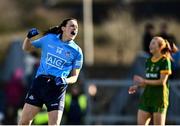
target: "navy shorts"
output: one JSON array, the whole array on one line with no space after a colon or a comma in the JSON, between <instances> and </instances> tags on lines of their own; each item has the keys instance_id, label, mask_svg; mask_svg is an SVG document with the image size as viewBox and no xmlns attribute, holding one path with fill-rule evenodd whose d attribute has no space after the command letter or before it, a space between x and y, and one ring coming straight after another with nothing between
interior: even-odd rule
<instances>
[{"instance_id":1,"label":"navy shorts","mask_svg":"<svg viewBox=\"0 0 180 126\"><path fill-rule=\"evenodd\" d=\"M26 103L42 108L43 104L45 104L49 113L49 111L58 110L62 110L63 112L64 106L65 94L67 86L68 85L59 85L57 86L54 81L55 77L50 75L41 75L34 79L32 85L27 94L25 99L25 103Z\"/></svg>"}]
</instances>

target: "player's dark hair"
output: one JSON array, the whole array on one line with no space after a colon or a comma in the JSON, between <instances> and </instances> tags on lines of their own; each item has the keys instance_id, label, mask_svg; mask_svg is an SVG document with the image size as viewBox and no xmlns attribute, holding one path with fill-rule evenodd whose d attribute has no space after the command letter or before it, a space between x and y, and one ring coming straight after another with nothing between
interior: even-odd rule
<instances>
[{"instance_id":1,"label":"player's dark hair","mask_svg":"<svg viewBox=\"0 0 180 126\"><path fill-rule=\"evenodd\" d=\"M45 31L43 35L46 35L51 33L54 34L63 34L62 27L65 27L67 25L68 21L72 20L76 20L77 22L77 19L73 18L68 18L64 20L63 20L60 25L52 27L51 27L46 31Z\"/></svg>"},{"instance_id":2,"label":"player's dark hair","mask_svg":"<svg viewBox=\"0 0 180 126\"><path fill-rule=\"evenodd\" d=\"M175 44L173 42L170 46L170 42L169 44L168 40L164 39L164 40L166 44L166 45L161 51L162 54L169 58L173 61L173 59L171 55L173 53L175 53L179 50Z\"/></svg>"}]
</instances>

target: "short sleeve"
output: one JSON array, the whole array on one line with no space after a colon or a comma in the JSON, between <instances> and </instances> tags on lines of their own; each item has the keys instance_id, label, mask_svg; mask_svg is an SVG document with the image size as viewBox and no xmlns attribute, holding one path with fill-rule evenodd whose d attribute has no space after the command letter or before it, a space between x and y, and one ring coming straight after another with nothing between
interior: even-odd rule
<instances>
[{"instance_id":1,"label":"short sleeve","mask_svg":"<svg viewBox=\"0 0 180 126\"><path fill-rule=\"evenodd\" d=\"M171 62L170 59L166 58L164 59L163 60L161 66L161 68L160 73L163 74L172 74L171 66Z\"/></svg>"},{"instance_id":2,"label":"short sleeve","mask_svg":"<svg viewBox=\"0 0 180 126\"><path fill-rule=\"evenodd\" d=\"M83 54L81 49L79 47L79 50L77 56L73 62L73 69L81 69L83 64Z\"/></svg>"},{"instance_id":3,"label":"short sleeve","mask_svg":"<svg viewBox=\"0 0 180 126\"><path fill-rule=\"evenodd\" d=\"M40 38L33 41L32 40L32 45L37 48L42 48L42 47L44 43L44 42L47 38L48 37L44 36Z\"/></svg>"}]
</instances>

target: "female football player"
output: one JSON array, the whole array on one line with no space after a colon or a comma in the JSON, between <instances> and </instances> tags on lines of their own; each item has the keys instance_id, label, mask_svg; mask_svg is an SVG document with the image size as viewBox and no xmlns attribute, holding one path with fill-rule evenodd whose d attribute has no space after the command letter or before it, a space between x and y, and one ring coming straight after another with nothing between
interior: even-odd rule
<instances>
[{"instance_id":1,"label":"female football player","mask_svg":"<svg viewBox=\"0 0 180 126\"><path fill-rule=\"evenodd\" d=\"M24 51L31 51L35 48L41 48L41 56L40 65L37 72L36 76L30 89L25 99L25 104L23 108L22 115L19 122L19 125L28 125L32 123L33 118L41 109L44 103L46 105L48 113L48 125L59 125L62 117L64 106L64 100L66 89L68 84L72 84L76 82L82 66L83 60L83 55L81 49L74 41L75 38L78 32L78 25L77 20L73 18L70 18L65 20L58 26L51 28L45 32L43 36L33 41L31 38L39 34L38 30L35 28L30 29L23 43L22 47Z\"/></svg>"},{"instance_id":2,"label":"female football player","mask_svg":"<svg viewBox=\"0 0 180 126\"><path fill-rule=\"evenodd\" d=\"M156 125L165 125L166 115L167 110L169 102L169 87L168 78L172 71L171 70L171 59L172 61L171 53L173 53L177 51L177 47L173 44L172 49L170 46L169 42L161 37L154 37L150 43L149 49L152 56L146 60L146 78L136 75L134 76L133 81L134 85L129 88L129 94L132 94L136 92L139 87L143 87L145 88L140 100L138 111L137 118L138 125L145 125L149 124L150 121L153 117L153 124Z\"/></svg>"}]
</instances>

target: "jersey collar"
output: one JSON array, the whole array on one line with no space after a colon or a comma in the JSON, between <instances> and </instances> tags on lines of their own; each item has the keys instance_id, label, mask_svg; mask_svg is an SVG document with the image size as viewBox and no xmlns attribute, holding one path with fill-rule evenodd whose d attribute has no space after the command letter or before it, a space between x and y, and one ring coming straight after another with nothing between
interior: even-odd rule
<instances>
[{"instance_id":1,"label":"jersey collar","mask_svg":"<svg viewBox=\"0 0 180 126\"><path fill-rule=\"evenodd\" d=\"M61 34L58 34L57 37L60 41L61 42L65 44L69 44L70 43L74 41L72 40L66 41L62 41L60 38Z\"/></svg>"},{"instance_id":2,"label":"jersey collar","mask_svg":"<svg viewBox=\"0 0 180 126\"><path fill-rule=\"evenodd\" d=\"M162 54L160 57L152 59L154 58L151 57L151 61L154 62L158 62L163 56Z\"/></svg>"}]
</instances>

